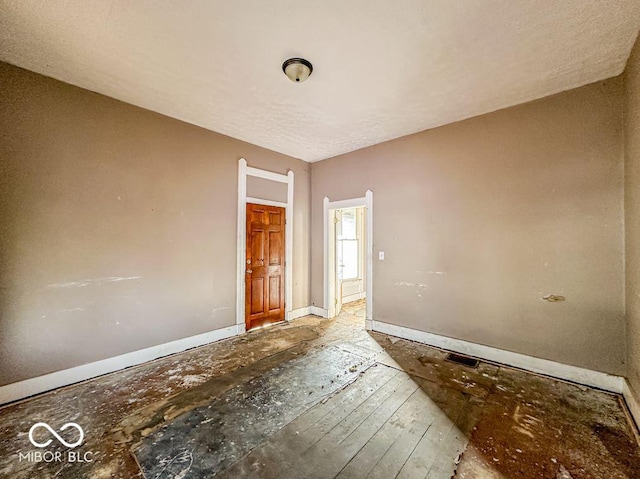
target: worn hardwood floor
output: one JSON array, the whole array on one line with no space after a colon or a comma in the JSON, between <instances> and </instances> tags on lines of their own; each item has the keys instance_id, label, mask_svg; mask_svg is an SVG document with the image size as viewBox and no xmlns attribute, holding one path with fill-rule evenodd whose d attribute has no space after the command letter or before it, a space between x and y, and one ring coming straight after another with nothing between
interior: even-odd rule
<instances>
[{"instance_id":1,"label":"worn hardwood floor","mask_svg":"<svg viewBox=\"0 0 640 479\"><path fill-rule=\"evenodd\" d=\"M486 479L539 478L562 479L601 478L640 478L640 447L618 396L484 362L473 368L446 361L442 350L363 330L363 302L349 304L335 321L310 317L186 352L60 390L0 409L0 477L23 478L203 478L207 477L316 478L443 478ZM62 460L36 462L24 456L35 449L27 438L30 427L40 420L57 429L71 420L84 427L84 443L72 451L91 462L68 462L67 450L56 441L41 451L60 452ZM35 438L43 442L53 436L41 428ZM74 433L66 431L59 434L72 441Z\"/></svg>"}]
</instances>

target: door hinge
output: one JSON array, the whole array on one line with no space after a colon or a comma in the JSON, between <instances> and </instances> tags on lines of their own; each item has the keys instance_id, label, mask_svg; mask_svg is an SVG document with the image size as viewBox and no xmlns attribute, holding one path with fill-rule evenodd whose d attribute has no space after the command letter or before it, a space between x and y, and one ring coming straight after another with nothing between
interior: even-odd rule
<instances>
[{"instance_id":1,"label":"door hinge","mask_svg":"<svg viewBox=\"0 0 640 479\"><path fill-rule=\"evenodd\" d=\"M338 216L334 217L334 224L337 224L339 221L337 217Z\"/></svg>"},{"instance_id":2,"label":"door hinge","mask_svg":"<svg viewBox=\"0 0 640 479\"><path fill-rule=\"evenodd\" d=\"M338 299L336 297L335 302L336 307L338 303Z\"/></svg>"}]
</instances>

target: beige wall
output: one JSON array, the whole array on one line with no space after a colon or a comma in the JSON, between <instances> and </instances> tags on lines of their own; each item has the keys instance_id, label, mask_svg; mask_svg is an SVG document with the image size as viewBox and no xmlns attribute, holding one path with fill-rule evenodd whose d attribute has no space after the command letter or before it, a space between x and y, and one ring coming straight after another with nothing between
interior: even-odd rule
<instances>
[{"instance_id":1,"label":"beige wall","mask_svg":"<svg viewBox=\"0 0 640 479\"><path fill-rule=\"evenodd\" d=\"M231 325L235 322L236 194L238 157L246 157L250 165L283 173L290 167L296 174L294 225L294 308L322 304L322 197L336 200L362 196L368 188L374 191L374 248L385 251L386 261L374 261L374 319L607 372L625 374L623 237L622 80L615 78L523 105L410 136L312 165L0 63L0 385ZM638 128L638 47L626 72L627 150L627 301L631 376L640 379L638 277L633 239L639 237L640 170ZM251 194L282 199L282 188L251 180ZM540 298L548 293L566 296L566 302L548 303ZM309 244L313 255L309 280Z\"/></svg>"},{"instance_id":2,"label":"beige wall","mask_svg":"<svg viewBox=\"0 0 640 479\"><path fill-rule=\"evenodd\" d=\"M640 398L640 38L636 43L626 68L624 77L625 89L625 214L626 239L626 292L628 367L628 376L637 397Z\"/></svg>"},{"instance_id":3,"label":"beige wall","mask_svg":"<svg viewBox=\"0 0 640 479\"><path fill-rule=\"evenodd\" d=\"M0 64L0 331L0 385L235 324L237 160L245 156L250 165L284 173L291 168L295 173L293 293L294 309L309 305L309 167L306 163L4 64Z\"/></svg>"},{"instance_id":4,"label":"beige wall","mask_svg":"<svg viewBox=\"0 0 640 479\"><path fill-rule=\"evenodd\" d=\"M374 191L374 319L586 368L618 374L625 373L624 322L622 94L622 78L615 78L530 103L391 141L312 165L312 303L323 306L322 252L322 198L327 195L331 201L363 196L367 188ZM541 299L549 293L567 297L565 302L549 303ZM385 251L385 261L377 260L379 250Z\"/></svg>"}]
</instances>

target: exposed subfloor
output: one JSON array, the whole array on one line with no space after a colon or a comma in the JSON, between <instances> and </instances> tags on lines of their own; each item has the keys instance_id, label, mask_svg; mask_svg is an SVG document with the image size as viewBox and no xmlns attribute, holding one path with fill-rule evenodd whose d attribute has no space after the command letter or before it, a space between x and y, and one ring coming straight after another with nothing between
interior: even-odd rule
<instances>
[{"instance_id":1,"label":"exposed subfloor","mask_svg":"<svg viewBox=\"0 0 640 479\"><path fill-rule=\"evenodd\" d=\"M316 478L532 478L568 479L597 478L640 478L640 445L618 396L484 362L473 368L445 360L446 353L423 345L364 330L364 303L348 303L335 321L309 317L182 353L14 404L0 410L0 478L203 478L207 477ZM33 433L37 441L55 440L43 451L60 452L62 461L32 462L24 455L35 450L27 436L32 424L41 421L49 424L70 442L76 438L74 430L59 431L66 422L76 422L84 428L85 441L72 452L93 462L68 462L68 451L43 427Z\"/></svg>"}]
</instances>

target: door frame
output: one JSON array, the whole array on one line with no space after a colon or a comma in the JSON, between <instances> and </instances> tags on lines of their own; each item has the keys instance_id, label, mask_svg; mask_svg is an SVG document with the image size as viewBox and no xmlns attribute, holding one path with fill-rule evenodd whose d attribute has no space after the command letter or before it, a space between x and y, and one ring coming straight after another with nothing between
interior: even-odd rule
<instances>
[{"instance_id":1,"label":"door frame","mask_svg":"<svg viewBox=\"0 0 640 479\"><path fill-rule=\"evenodd\" d=\"M365 264L366 270L366 307L365 326L367 330L372 330L374 326L373 313L373 194L372 190L366 190L365 197L334 201L330 201L329 197L324 197L323 204L323 277L324 293L323 306L328 318L335 316L335 280L330 272L330 263L335 264L335 259L330 258L330 236L334 226L331 220L335 216L332 212L339 209L366 207L366 260Z\"/></svg>"},{"instance_id":2,"label":"door frame","mask_svg":"<svg viewBox=\"0 0 640 479\"><path fill-rule=\"evenodd\" d=\"M285 208L285 314L285 320L289 320L292 310L292 268L293 246L293 210L294 188L294 172L290 170L286 175L277 173L248 166L246 159L240 158L238 164L238 205L237 228L237 279L236 302L236 321L237 335L246 332L245 316L246 224L246 207L247 203L259 204L269 206L276 206ZM287 184L287 203L254 197L246 197L247 175Z\"/></svg>"}]
</instances>

